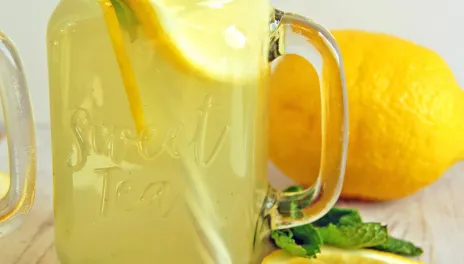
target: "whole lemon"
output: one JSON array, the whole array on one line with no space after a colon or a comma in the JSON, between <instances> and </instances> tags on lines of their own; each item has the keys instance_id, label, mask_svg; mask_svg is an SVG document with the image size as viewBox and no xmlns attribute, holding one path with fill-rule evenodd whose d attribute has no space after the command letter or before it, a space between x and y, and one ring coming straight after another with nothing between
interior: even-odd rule
<instances>
[{"instance_id":1,"label":"whole lemon","mask_svg":"<svg viewBox=\"0 0 464 264\"><path fill-rule=\"evenodd\" d=\"M464 93L458 85L451 70L440 56L431 50L403 39L385 34L351 30L334 30L333 34L340 46L346 73L349 104L349 129L350 133L346 174L342 194L343 198L383 201L401 198L412 194L435 181L451 166L464 157ZM272 76L272 85L270 93L270 159L280 170L299 184L310 185L314 183L319 171L321 139L321 125L319 81L316 71L308 61L296 55L286 55L278 62Z\"/></svg>"}]
</instances>

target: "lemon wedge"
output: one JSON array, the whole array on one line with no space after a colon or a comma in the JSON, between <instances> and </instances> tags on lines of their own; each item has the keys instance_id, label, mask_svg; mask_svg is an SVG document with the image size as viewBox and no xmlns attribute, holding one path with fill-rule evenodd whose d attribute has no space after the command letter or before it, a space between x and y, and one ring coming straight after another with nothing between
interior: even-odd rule
<instances>
[{"instance_id":1,"label":"lemon wedge","mask_svg":"<svg viewBox=\"0 0 464 264\"><path fill-rule=\"evenodd\" d=\"M269 16L271 9L267 0L246 1L242 0L192 0L188 1L172 0L118 0L125 2L137 19L145 35L151 42L158 54L178 68L196 76L201 76L221 80L253 78L259 75L263 65L259 63L267 58L267 50L266 50ZM269 10L269 12L256 12L256 10Z\"/></svg>"},{"instance_id":2,"label":"lemon wedge","mask_svg":"<svg viewBox=\"0 0 464 264\"><path fill-rule=\"evenodd\" d=\"M269 255L263 260L262 264L422 264L424 263L397 255L379 251L367 249L348 250L327 246L323 246L321 252L316 259L310 259L292 256L284 250L279 250L275 251Z\"/></svg>"},{"instance_id":3,"label":"lemon wedge","mask_svg":"<svg viewBox=\"0 0 464 264\"><path fill-rule=\"evenodd\" d=\"M262 66L257 61L267 59L267 51L264 47L268 44L268 39L270 6L268 0L192 0L188 1L182 0L148 0L152 8L159 17L155 18L160 22L160 27L165 33L167 37L189 64L210 77L221 80L254 78L259 75Z\"/></svg>"}]
</instances>

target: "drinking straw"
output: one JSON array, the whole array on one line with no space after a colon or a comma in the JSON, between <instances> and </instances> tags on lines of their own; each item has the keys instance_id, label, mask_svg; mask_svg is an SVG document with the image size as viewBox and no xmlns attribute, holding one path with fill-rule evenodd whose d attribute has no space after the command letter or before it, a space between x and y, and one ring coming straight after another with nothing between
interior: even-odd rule
<instances>
[{"instance_id":1,"label":"drinking straw","mask_svg":"<svg viewBox=\"0 0 464 264\"><path fill-rule=\"evenodd\" d=\"M114 8L110 0L100 0L101 9L102 8L108 31L116 57L129 104L131 113L135 123L138 132L141 133L145 126L145 123L141 99L134 72L128 55L125 49L124 40L118 18Z\"/></svg>"}]
</instances>

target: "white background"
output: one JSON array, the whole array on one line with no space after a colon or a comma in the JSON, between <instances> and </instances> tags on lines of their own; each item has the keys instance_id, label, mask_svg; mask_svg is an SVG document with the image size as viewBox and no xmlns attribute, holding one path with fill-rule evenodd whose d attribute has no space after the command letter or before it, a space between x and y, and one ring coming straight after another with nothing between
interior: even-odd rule
<instances>
[{"instance_id":1,"label":"white background","mask_svg":"<svg viewBox=\"0 0 464 264\"><path fill-rule=\"evenodd\" d=\"M464 87L464 1L460 0L272 0L275 6L286 11L297 12L312 18L330 29L341 28L354 28L391 33L410 40L435 50L445 59L452 68L460 84ZM13 39L22 55L27 74L35 112L36 122L41 123L47 123L49 119L48 94L48 82L46 56L46 28L49 16L59 0L0 0L0 29Z\"/></svg>"}]
</instances>

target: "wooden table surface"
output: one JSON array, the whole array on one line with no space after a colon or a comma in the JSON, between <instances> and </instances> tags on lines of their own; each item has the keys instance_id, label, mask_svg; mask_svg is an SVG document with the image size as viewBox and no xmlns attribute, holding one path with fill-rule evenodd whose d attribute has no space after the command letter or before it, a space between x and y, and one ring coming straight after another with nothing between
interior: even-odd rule
<instances>
[{"instance_id":1,"label":"wooden table surface","mask_svg":"<svg viewBox=\"0 0 464 264\"><path fill-rule=\"evenodd\" d=\"M426 263L439 264L464 263L464 255L462 251L464 240L464 164L458 164L452 168L436 183L411 197L395 202L376 204L351 203L348 205L359 209L366 220L380 221L387 224L394 235L411 240L422 246L425 252L420 259ZM50 141L48 129L39 127L37 131L38 155L38 177L36 201L34 206L22 227L14 233L0 239L0 264L58 264L54 250L53 240L54 236L52 202L51 181L52 172L51 167ZM0 157L0 169L6 170L6 151L2 151Z\"/></svg>"}]
</instances>

